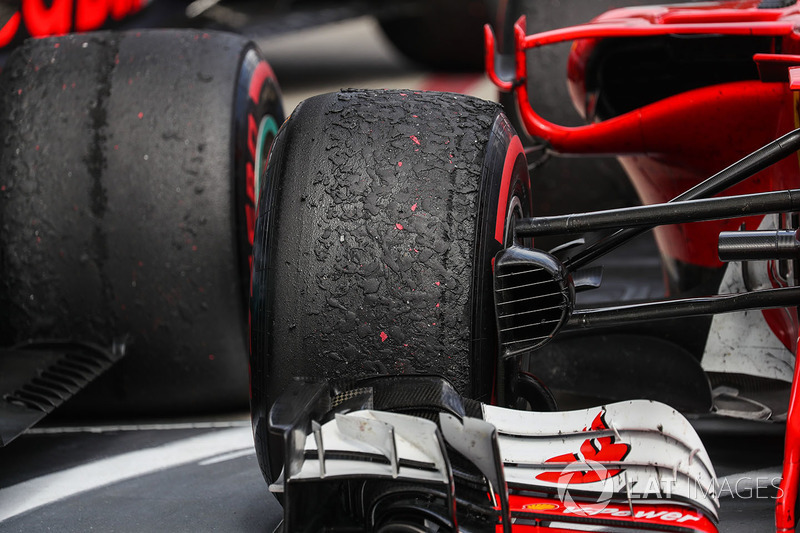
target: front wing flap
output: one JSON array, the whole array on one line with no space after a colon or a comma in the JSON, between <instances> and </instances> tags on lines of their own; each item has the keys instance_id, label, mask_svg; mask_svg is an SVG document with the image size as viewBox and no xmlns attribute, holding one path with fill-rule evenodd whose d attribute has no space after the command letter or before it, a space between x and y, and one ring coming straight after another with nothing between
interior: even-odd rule
<instances>
[{"instance_id":1,"label":"front wing flap","mask_svg":"<svg viewBox=\"0 0 800 533\"><path fill-rule=\"evenodd\" d=\"M524 412L481 404L480 417L439 413L438 417L388 412L376 408L306 413L282 429L297 444L286 454L292 473L284 472L270 490L284 493L284 531L371 531L393 520L417 520L431 530L486 531L573 531L590 529L600 531L692 531L715 532L719 508L716 475L700 439L683 416L663 404L647 401L631 401L583 410L556 413ZM309 387L321 391L319 384L294 384L295 388ZM283 397L275 404L280 411ZM312 509L306 502L316 501Z\"/></svg>"}]
</instances>

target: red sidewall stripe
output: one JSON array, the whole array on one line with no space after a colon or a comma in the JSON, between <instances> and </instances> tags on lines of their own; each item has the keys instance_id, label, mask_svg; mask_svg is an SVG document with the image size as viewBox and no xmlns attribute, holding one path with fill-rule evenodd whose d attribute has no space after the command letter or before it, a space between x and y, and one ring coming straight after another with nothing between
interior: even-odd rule
<instances>
[{"instance_id":1,"label":"red sidewall stripe","mask_svg":"<svg viewBox=\"0 0 800 533\"><path fill-rule=\"evenodd\" d=\"M510 187L514 168L519 155L524 155L523 147L519 138L516 134L511 140L506 153L504 164L496 217L495 240L501 244L504 242L507 207L509 199Z\"/></svg>"},{"instance_id":2,"label":"red sidewall stripe","mask_svg":"<svg viewBox=\"0 0 800 533\"><path fill-rule=\"evenodd\" d=\"M252 76L249 88L249 97L255 104L259 103L261 92L264 82L267 78L275 78L274 74L269 64L262 60L257 66Z\"/></svg>"}]
</instances>

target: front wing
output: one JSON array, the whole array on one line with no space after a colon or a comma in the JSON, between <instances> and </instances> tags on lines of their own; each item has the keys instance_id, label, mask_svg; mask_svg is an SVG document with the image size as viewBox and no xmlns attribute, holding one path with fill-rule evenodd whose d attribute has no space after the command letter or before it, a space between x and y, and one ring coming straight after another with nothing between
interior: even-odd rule
<instances>
[{"instance_id":1,"label":"front wing","mask_svg":"<svg viewBox=\"0 0 800 533\"><path fill-rule=\"evenodd\" d=\"M631 401L571 412L524 412L462 400L442 378L414 376L406 379L409 402L396 401L404 379L396 377L340 386L323 383L296 382L276 404L270 416L270 431L282 440L285 466L280 478L269 489L283 495L285 531L378 531L395 524L418 528L406 531L655 531L717 531L718 503L716 474L701 441L685 418L673 409L652 401ZM375 391L386 385L394 390L391 410L384 410ZM418 395L420 383L437 394Z\"/></svg>"}]
</instances>

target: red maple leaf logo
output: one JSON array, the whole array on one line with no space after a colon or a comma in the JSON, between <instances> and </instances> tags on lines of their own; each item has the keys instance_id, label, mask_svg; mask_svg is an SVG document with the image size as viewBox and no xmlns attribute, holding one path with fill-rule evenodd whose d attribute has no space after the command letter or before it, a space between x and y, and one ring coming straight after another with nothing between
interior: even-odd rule
<instances>
[{"instance_id":1,"label":"red maple leaf logo","mask_svg":"<svg viewBox=\"0 0 800 533\"><path fill-rule=\"evenodd\" d=\"M568 453L553 457L544 462L549 463L557 462L562 463L587 462L592 461L597 463L622 461L628 454L631 448L630 444L616 442L616 436L611 436L586 439L580 447L580 453L583 458L577 453ZM545 472L537 475L536 479L543 481L555 483L580 484L591 483L604 480L619 474L623 469L601 470L590 469L584 470L572 470L568 472L555 471ZM591 430L606 430L611 429L604 419L606 410L602 410L595 418L591 425ZM583 431L588 431L585 427Z\"/></svg>"}]
</instances>

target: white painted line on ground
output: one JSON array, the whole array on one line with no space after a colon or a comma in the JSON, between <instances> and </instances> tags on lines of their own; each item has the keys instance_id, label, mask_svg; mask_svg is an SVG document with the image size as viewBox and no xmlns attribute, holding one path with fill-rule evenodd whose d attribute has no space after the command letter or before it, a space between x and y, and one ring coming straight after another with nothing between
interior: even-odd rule
<instances>
[{"instance_id":1,"label":"white painted line on ground","mask_svg":"<svg viewBox=\"0 0 800 533\"><path fill-rule=\"evenodd\" d=\"M214 457L209 458L199 462L199 466L207 466L247 456L255 455L255 451L252 446L248 447L248 448L231 452Z\"/></svg>"},{"instance_id":2,"label":"white painted line on ground","mask_svg":"<svg viewBox=\"0 0 800 533\"><path fill-rule=\"evenodd\" d=\"M223 430L173 442L153 448L126 453L30 480L0 490L0 522L23 513L74 495L137 477L252 446L253 442L251 428L243 427Z\"/></svg>"},{"instance_id":3,"label":"white painted line on ground","mask_svg":"<svg viewBox=\"0 0 800 533\"><path fill-rule=\"evenodd\" d=\"M175 423L127 424L88 426L72 426L56 427L34 428L27 430L24 434L61 434L84 433L101 434L99 433L134 431L153 431L176 430L199 429L216 429L229 428L250 427L251 424L249 420L227 420L229 421L195 422Z\"/></svg>"}]
</instances>

